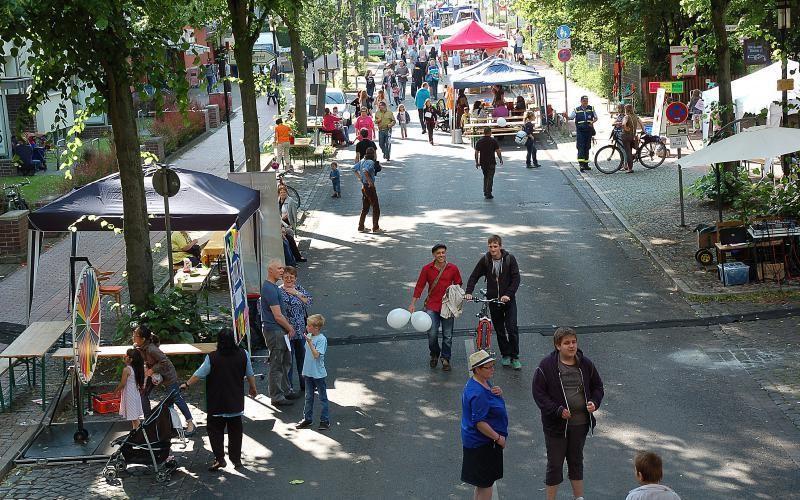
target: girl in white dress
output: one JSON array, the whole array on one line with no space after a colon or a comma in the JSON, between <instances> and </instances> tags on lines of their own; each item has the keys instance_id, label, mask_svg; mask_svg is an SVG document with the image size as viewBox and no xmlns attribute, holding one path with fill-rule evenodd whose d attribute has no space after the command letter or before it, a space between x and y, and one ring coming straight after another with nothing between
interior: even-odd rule
<instances>
[{"instance_id":1,"label":"girl in white dress","mask_svg":"<svg viewBox=\"0 0 800 500\"><path fill-rule=\"evenodd\" d=\"M124 419L131 422L133 429L137 429L143 416L143 412L140 389L144 386L144 362L141 353L135 349L128 349L124 361L126 365L122 372L121 380L114 392L121 394L119 413Z\"/></svg>"}]
</instances>

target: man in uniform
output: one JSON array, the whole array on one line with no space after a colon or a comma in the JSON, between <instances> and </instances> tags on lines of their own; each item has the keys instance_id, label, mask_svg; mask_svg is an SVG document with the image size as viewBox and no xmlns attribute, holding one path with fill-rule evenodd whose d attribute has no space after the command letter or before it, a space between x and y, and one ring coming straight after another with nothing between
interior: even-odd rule
<instances>
[{"instance_id":1,"label":"man in uniform","mask_svg":"<svg viewBox=\"0 0 800 500\"><path fill-rule=\"evenodd\" d=\"M577 136L576 143L578 153L577 158L581 172L591 170L589 163L589 153L591 146L591 138L595 135L594 124L597 120L597 116L592 106L588 105L588 96L581 96L581 105L570 112L569 117L570 120L575 120Z\"/></svg>"}]
</instances>

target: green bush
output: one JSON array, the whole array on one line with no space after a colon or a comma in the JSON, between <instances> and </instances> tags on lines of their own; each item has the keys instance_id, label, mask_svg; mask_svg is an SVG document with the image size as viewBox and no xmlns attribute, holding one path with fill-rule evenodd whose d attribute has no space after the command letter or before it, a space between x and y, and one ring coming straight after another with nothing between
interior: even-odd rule
<instances>
[{"instance_id":1,"label":"green bush","mask_svg":"<svg viewBox=\"0 0 800 500\"><path fill-rule=\"evenodd\" d=\"M735 200L736 194L746 188L750 183L747 172L738 170L734 172L728 171L721 172L720 179L720 194L724 205L730 205ZM699 178L688 188L688 192L697 198L702 199L717 201L716 174L712 167L706 174Z\"/></svg>"},{"instance_id":2,"label":"green bush","mask_svg":"<svg viewBox=\"0 0 800 500\"><path fill-rule=\"evenodd\" d=\"M134 305L126 306L127 311L122 313L113 338L115 345L130 343L131 333L134 325L146 323L153 333L157 334L162 343L192 343L204 340L208 337L207 327L201 317L201 311L198 310L197 295L174 288L163 294L151 294L151 308L139 312Z\"/></svg>"}]
</instances>

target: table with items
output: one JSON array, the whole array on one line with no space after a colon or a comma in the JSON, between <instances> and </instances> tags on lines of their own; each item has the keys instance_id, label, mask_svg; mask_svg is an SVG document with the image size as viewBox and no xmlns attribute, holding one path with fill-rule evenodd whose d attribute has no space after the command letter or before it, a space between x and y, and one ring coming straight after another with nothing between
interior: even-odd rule
<instances>
[{"instance_id":1,"label":"table with items","mask_svg":"<svg viewBox=\"0 0 800 500\"><path fill-rule=\"evenodd\" d=\"M724 285L745 284L752 280L758 282L768 280L781 281L800 278L800 254L798 250L800 235L800 225L794 220L758 220L749 225L730 228L729 238L721 237L715 244L719 275ZM737 254L738 261L727 262L729 254Z\"/></svg>"}]
</instances>

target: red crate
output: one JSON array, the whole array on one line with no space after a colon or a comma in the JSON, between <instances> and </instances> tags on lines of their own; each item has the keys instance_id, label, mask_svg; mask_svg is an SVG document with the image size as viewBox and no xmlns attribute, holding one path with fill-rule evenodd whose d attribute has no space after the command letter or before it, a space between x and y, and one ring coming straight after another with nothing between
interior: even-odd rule
<instances>
[{"instance_id":1,"label":"red crate","mask_svg":"<svg viewBox=\"0 0 800 500\"><path fill-rule=\"evenodd\" d=\"M102 414L115 413L119 411L120 403L120 397L114 393L106 393L97 395L92 398L92 405L95 412Z\"/></svg>"}]
</instances>

